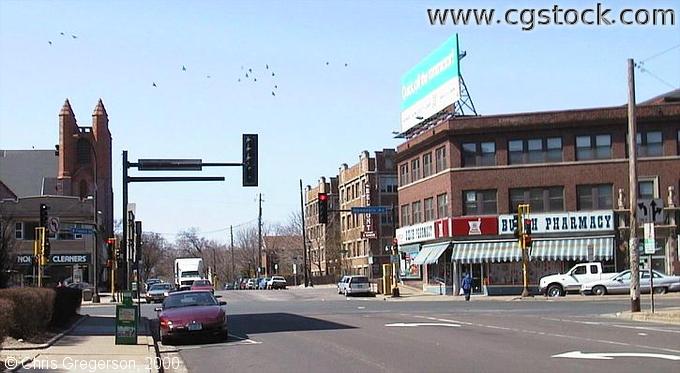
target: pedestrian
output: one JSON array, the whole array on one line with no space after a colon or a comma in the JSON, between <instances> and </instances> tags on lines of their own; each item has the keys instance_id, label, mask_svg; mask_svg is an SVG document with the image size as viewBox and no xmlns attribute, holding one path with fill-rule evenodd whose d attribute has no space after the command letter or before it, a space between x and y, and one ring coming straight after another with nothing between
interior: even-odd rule
<instances>
[{"instance_id":1,"label":"pedestrian","mask_svg":"<svg viewBox=\"0 0 680 373\"><path fill-rule=\"evenodd\" d=\"M468 301L470 300L470 297L472 285L472 278L470 274L471 273L466 273L462 281L462 288L465 296L465 300Z\"/></svg>"}]
</instances>

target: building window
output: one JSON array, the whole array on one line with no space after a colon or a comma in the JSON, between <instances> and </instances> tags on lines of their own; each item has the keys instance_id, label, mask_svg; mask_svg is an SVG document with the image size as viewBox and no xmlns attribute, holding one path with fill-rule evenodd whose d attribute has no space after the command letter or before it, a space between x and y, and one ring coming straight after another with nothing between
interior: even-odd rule
<instances>
[{"instance_id":1,"label":"building window","mask_svg":"<svg viewBox=\"0 0 680 373\"><path fill-rule=\"evenodd\" d=\"M401 226L406 226L410 225L410 206L408 205L402 205L401 208Z\"/></svg>"},{"instance_id":2,"label":"building window","mask_svg":"<svg viewBox=\"0 0 680 373\"><path fill-rule=\"evenodd\" d=\"M651 199L658 198L658 190L656 184L656 179L638 180L638 199Z\"/></svg>"},{"instance_id":3,"label":"building window","mask_svg":"<svg viewBox=\"0 0 680 373\"><path fill-rule=\"evenodd\" d=\"M496 190L483 190L479 191L463 191L464 205L463 215L482 215L495 214L497 211L496 195L497 196Z\"/></svg>"},{"instance_id":4,"label":"building window","mask_svg":"<svg viewBox=\"0 0 680 373\"><path fill-rule=\"evenodd\" d=\"M413 224L421 223L422 221L422 216L421 203L422 202L418 201L417 202L413 202L411 207L412 209Z\"/></svg>"},{"instance_id":5,"label":"building window","mask_svg":"<svg viewBox=\"0 0 680 373\"><path fill-rule=\"evenodd\" d=\"M409 183L409 176L408 163L407 163L400 165L400 179L399 181L401 186L405 185Z\"/></svg>"},{"instance_id":6,"label":"building window","mask_svg":"<svg viewBox=\"0 0 680 373\"><path fill-rule=\"evenodd\" d=\"M638 157L647 157L662 156L663 154L662 131L650 131L648 132L640 132L636 134L637 152Z\"/></svg>"},{"instance_id":7,"label":"building window","mask_svg":"<svg viewBox=\"0 0 680 373\"><path fill-rule=\"evenodd\" d=\"M412 181L415 181L420 179L420 161L419 159L415 159L411 161L411 169Z\"/></svg>"},{"instance_id":8,"label":"building window","mask_svg":"<svg viewBox=\"0 0 680 373\"><path fill-rule=\"evenodd\" d=\"M379 179L380 181L380 191L383 193L396 193L397 191L397 178L396 176L388 175L381 175Z\"/></svg>"},{"instance_id":9,"label":"building window","mask_svg":"<svg viewBox=\"0 0 680 373\"><path fill-rule=\"evenodd\" d=\"M577 190L578 210L607 210L613 208L613 184L600 184L598 185L581 185L577 186Z\"/></svg>"},{"instance_id":10,"label":"building window","mask_svg":"<svg viewBox=\"0 0 680 373\"><path fill-rule=\"evenodd\" d=\"M437 196L437 208L438 218L444 218L448 216L448 195L446 194L441 194Z\"/></svg>"},{"instance_id":11,"label":"building window","mask_svg":"<svg viewBox=\"0 0 680 373\"><path fill-rule=\"evenodd\" d=\"M91 160L90 147L91 146L88 140L82 138L77 141L77 147L76 145L78 163L82 165L89 164Z\"/></svg>"},{"instance_id":12,"label":"building window","mask_svg":"<svg viewBox=\"0 0 680 373\"><path fill-rule=\"evenodd\" d=\"M435 219L434 208L434 202L432 197L431 197L424 200L424 221L431 221Z\"/></svg>"},{"instance_id":13,"label":"building window","mask_svg":"<svg viewBox=\"0 0 680 373\"><path fill-rule=\"evenodd\" d=\"M423 155L423 176L424 178L430 176L432 173L432 154L433 153L429 152ZM680 137L680 132L679 135Z\"/></svg>"},{"instance_id":14,"label":"building window","mask_svg":"<svg viewBox=\"0 0 680 373\"><path fill-rule=\"evenodd\" d=\"M23 222L16 222L15 225L15 239L20 240L22 240L24 236Z\"/></svg>"},{"instance_id":15,"label":"building window","mask_svg":"<svg viewBox=\"0 0 680 373\"><path fill-rule=\"evenodd\" d=\"M442 147L435 149L435 172L438 173L446 169L447 168L446 155L446 150L445 146L442 146Z\"/></svg>"},{"instance_id":16,"label":"building window","mask_svg":"<svg viewBox=\"0 0 680 373\"><path fill-rule=\"evenodd\" d=\"M562 153L562 139L559 137L518 140L511 140L508 142L509 160L509 164L549 163L554 162L561 162L563 158Z\"/></svg>"},{"instance_id":17,"label":"building window","mask_svg":"<svg viewBox=\"0 0 680 373\"><path fill-rule=\"evenodd\" d=\"M529 204L532 212L549 212L564 211L564 198L563 187L559 186L559 187L516 189L510 189L510 211L516 212L518 204Z\"/></svg>"},{"instance_id":18,"label":"building window","mask_svg":"<svg viewBox=\"0 0 680 373\"><path fill-rule=\"evenodd\" d=\"M576 160L612 159L612 152L611 135L607 134L578 136L576 136Z\"/></svg>"},{"instance_id":19,"label":"building window","mask_svg":"<svg viewBox=\"0 0 680 373\"><path fill-rule=\"evenodd\" d=\"M495 142L482 142L480 143L466 143L462 144L463 156L463 167L496 166Z\"/></svg>"}]
</instances>

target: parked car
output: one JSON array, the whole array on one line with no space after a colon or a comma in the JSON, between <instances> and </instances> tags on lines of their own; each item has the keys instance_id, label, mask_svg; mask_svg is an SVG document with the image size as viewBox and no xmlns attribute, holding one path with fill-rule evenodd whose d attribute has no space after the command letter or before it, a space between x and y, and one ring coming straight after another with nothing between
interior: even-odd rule
<instances>
[{"instance_id":1,"label":"parked car","mask_svg":"<svg viewBox=\"0 0 680 373\"><path fill-rule=\"evenodd\" d=\"M224 290L232 290L236 289L236 282L233 283L229 282L224 285Z\"/></svg>"},{"instance_id":2,"label":"parked car","mask_svg":"<svg viewBox=\"0 0 680 373\"><path fill-rule=\"evenodd\" d=\"M269 277L264 277L260 279L259 279L257 287L257 289L262 290L269 288L266 286L271 278Z\"/></svg>"},{"instance_id":3,"label":"parked car","mask_svg":"<svg viewBox=\"0 0 680 373\"><path fill-rule=\"evenodd\" d=\"M218 301L209 291L181 291L168 294L161 307L157 308L159 323L159 333L162 344L167 344L171 339L202 335L215 336L226 341L228 335L227 316L225 310L221 307L227 304L223 301Z\"/></svg>"},{"instance_id":4,"label":"parked car","mask_svg":"<svg viewBox=\"0 0 680 373\"><path fill-rule=\"evenodd\" d=\"M268 289L286 289L287 283L286 279L282 276L273 276L267 281L267 285L266 285Z\"/></svg>"},{"instance_id":5,"label":"parked car","mask_svg":"<svg viewBox=\"0 0 680 373\"><path fill-rule=\"evenodd\" d=\"M603 272L602 264L598 262L591 262L578 264L574 266L564 274L556 274L544 276L539 280L539 291L551 297L563 296L570 292L579 292L582 284L589 282L608 279L616 275L616 272Z\"/></svg>"},{"instance_id":6,"label":"parked car","mask_svg":"<svg viewBox=\"0 0 680 373\"><path fill-rule=\"evenodd\" d=\"M247 280L245 288L248 290L252 290L256 288L258 281L256 278L252 278Z\"/></svg>"},{"instance_id":7,"label":"parked car","mask_svg":"<svg viewBox=\"0 0 680 373\"><path fill-rule=\"evenodd\" d=\"M350 276L347 280L343 288L343 292L345 296L360 294L371 294L371 289L369 281L367 276Z\"/></svg>"},{"instance_id":8,"label":"parked car","mask_svg":"<svg viewBox=\"0 0 680 373\"><path fill-rule=\"evenodd\" d=\"M589 282L581 285L581 293L586 294L604 295L607 294L624 294L630 292L631 274L631 270L626 270L609 279ZM667 276L656 271L652 271L654 277L653 279L654 293L661 294L671 291L680 291L680 276ZM650 290L650 274L649 270L640 270L640 293L648 293Z\"/></svg>"},{"instance_id":9,"label":"parked car","mask_svg":"<svg viewBox=\"0 0 680 373\"><path fill-rule=\"evenodd\" d=\"M191 286L190 290L204 290L209 291L214 294L214 289L212 284L211 284L209 280L205 279L201 279L203 280L195 280Z\"/></svg>"},{"instance_id":10,"label":"parked car","mask_svg":"<svg viewBox=\"0 0 680 373\"><path fill-rule=\"evenodd\" d=\"M173 285L168 283L157 283L152 285L146 293L145 298L148 304L149 303L162 302L169 294L173 289Z\"/></svg>"},{"instance_id":11,"label":"parked car","mask_svg":"<svg viewBox=\"0 0 680 373\"><path fill-rule=\"evenodd\" d=\"M243 290L247 288L247 284L248 280L249 279L243 278L239 280L239 289Z\"/></svg>"},{"instance_id":12,"label":"parked car","mask_svg":"<svg viewBox=\"0 0 680 373\"><path fill-rule=\"evenodd\" d=\"M346 275L344 276L343 276L337 284L337 288L338 294L344 294L344 289L346 285L347 282L351 276Z\"/></svg>"}]
</instances>

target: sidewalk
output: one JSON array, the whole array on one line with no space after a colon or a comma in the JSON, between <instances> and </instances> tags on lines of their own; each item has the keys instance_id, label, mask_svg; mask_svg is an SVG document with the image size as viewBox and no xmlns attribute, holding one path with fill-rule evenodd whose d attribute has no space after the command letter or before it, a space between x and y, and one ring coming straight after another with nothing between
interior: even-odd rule
<instances>
[{"instance_id":1,"label":"sidewalk","mask_svg":"<svg viewBox=\"0 0 680 373\"><path fill-rule=\"evenodd\" d=\"M677 324L680 325L680 307L670 307L666 308L657 308L653 314L650 310L643 310L642 312L632 313L628 311L618 313L614 316L618 318L630 319L630 320Z\"/></svg>"},{"instance_id":2,"label":"sidewalk","mask_svg":"<svg viewBox=\"0 0 680 373\"><path fill-rule=\"evenodd\" d=\"M148 329L146 319L142 320L138 334L138 340L136 345L115 345L114 335L115 331L115 317L97 317L89 317L50 347L40 350L33 350L33 359L16 371L23 372L48 371L57 370L75 372L156 372L154 365L156 358L153 339Z\"/></svg>"}]
</instances>

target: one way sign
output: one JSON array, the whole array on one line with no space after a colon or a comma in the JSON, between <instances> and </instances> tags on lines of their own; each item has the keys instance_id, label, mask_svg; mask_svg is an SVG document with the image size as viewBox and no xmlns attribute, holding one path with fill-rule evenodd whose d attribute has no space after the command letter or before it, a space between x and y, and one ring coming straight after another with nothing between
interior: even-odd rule
<instances>
[{"instance_id":1,"label":"one way sign","mask_svg":"<svg viewBox=\"0 0 680 373\"><path fill-rule=\"evenodd\" d=\"M663 209L663 201L659 198L653 199L644 199L638 200L637 205L637 223L648 223L652 222L662 224L665 219L665 215Z\"/></svg>"}]
</instances>

